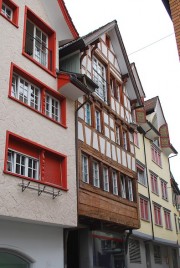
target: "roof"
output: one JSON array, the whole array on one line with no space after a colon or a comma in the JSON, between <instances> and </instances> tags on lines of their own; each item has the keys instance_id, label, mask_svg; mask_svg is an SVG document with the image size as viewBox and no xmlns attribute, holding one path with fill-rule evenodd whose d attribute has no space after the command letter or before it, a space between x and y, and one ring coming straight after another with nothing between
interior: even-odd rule
<instances>
[{"instance_id":1,"label":"roof","mask_svg":"<svg viewBox=\"0 0 180 268\"><path fill-rule=\"evenodd\" d=\"M157 96L155 97L154 97L145 101L144 103L144 107L147 114L154 112L158 98L160 97Z\"/></svg>"},{"instance_id":2,"label":"roof","mask_svg":"<svg viewBox=\"0 0 180 268\"><path fill-rule=\"evenodd\" d=\"M125 48L116 20L112 21L80 38L79 36L79 38L59 47L59 57L61 58L71 54L78 51L80 52L84 51L87 47L89 45L91 45L97 43L102 35L106 33L110 36L111 41L113 44L113 48L116 55L119 66L121 70L122 75L129 75L129 78L127 82L127 87L129 90L129 96L131 100L138 100L138 105L142 106L142 102L140 93L137 85L136 80L133 74Z\"/></svg>"},{"instance_id":3,"label":"roof","mask_svg":"<svg viewBox=\"0 0 180 268\"><path fill-rule=\"evenodd\" d=\"M166 10L172 20L170 5L169 4L169 0L162 0L163 3L166 9Z\"/></svg>"},{"instance_id":4,"label":"roof","mask_svg":"<svg viewBox=\"0 0 180 268\"><path fill-rule=\"evenodd\" d=\"M73 36L73 37L77 39L79 36L79 34L76 29L69 13L66 7L64 0L58 0L58 3L60 7L65 20Z\"/></svg>"}]
</instances>

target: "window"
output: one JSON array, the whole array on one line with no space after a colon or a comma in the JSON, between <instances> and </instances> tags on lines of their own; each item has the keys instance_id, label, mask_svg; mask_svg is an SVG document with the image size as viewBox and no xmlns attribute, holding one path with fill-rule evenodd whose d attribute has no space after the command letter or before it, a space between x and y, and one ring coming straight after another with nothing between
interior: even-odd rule
<instances>
[{"instance_id":1,"label":"window","mask_svg":"<svg viewBox=\"0 0 180 268\"><path fill-rule=\"evenodd\" d=\"M144 167L144 166L139 163L137 163L136 166L137 170L138 182L145 186L147 186L147 182L146 171Z\"/></svg>"},{"instance_id":2,"label":"window","mask_svg":"<svg viewBox=\"0 0 180 268\"><path fill-rule=\"evenodd\" d=\"M14 267L29 268L31 264L32 261L28 259L24 256L14 250L1 248L0 251L0 263L1 267Z\"/></svg>"},{"instance_id":3,"label":"window","mask_svg":"<svg viewBox=\"0 0 180 268\"><path fill-rule=\"evenodd\" d=\"M107 95L106 78L106 69L105 67L97 58L93 57L93 81L99 86L96 90L97 95L104 101L107 102Z\"/></svg>"},{"instance_id":4,"label":"window","mask_svg":"<svg viewBox=\"0 0 180 268\"><path fill-rule=\"evenodd\" d=\"M159 194L158 187L158 180L156 175L152 174L150 174L151 178L151 188L152 192L158 195Z\"/></svg>"},{"instance_id":5,"label":"window","mask_svg":"<svg viewBox=\"0 0 180 268\"><path fill-rule=\"evenodd\" d=\"M38 112L52 120L65 126L66 122L66 99L59 94L59 93L54 90L49 88L40 81L39 81L18 67L12 64L11 68L11 72L12 80L9 95L9 97L20 102L20 103L25 105L30 108Z\"/></svg>"},{"instance_id":6,"label":"window","mask_svg":"<svg viewBox=\"0 0 180 268\"><path fill-rule=\"evenodd\" d=\"M8 174L24 179L32 180L36 182L63 189L67 189L67 157L57 152L38 144L10 132L7 132L6 151L5 161L4 166L4 173Z\"/></svg>"},{"instance_id":7,"label":"window","mask_svg":"<svg viewBox=\"0 0 180 268\"><path fill-rule=\"evenodd\" d=\"M58 122L59 122L60 118L60 105L59 101L55 98L51 96L48 94L46 94L46 102L45 100L46 106L46 115L51 118Z\"/></svg>"},{"instance_id":8,"label":"window","mask_svg":"<svg viewBox=\"0 0 180 268\"><path fill-rule=\"evenodd\" d=\"M97 110L95 110L95 127L98 132L101 132L101 113Z\"/></svg>"},{"instance_id":9,"label":"window","mask_svg":"<svg viewBox=\"0 0 180 268\"><path fill-rule=\"evenodd\" d=\"M39 160L23 154L16 152L12 150L8 150L7 170L7 171L21 175L38 180L39 178Z\"/></svg>"},{"instance_id":10,"label":"window","mask_svg":"<svg viewBox=\"0 0 180 268\"><path fill-rule=\"evenodd\" d=\"M117 172L113 170L112 175L112 179L113 189L113 193L114 195L118 195L118 189L117 176Z\"/></svg>"},{"instance_id":11,"label":"window","mask_svg":"<svg viewBox=\"0 0 180 268\"><path fill-rule=\"evenodd\" d=\"M115 126L115 140L118 145L122 144L121 143L120 136L120 127L119 126Z\"/></svg>"},{"instance_id":12,"label":"window","mask_svg":"<svg viewBox=\"0 0 180 268\"><path fill-rule=\"evenodd\" d=\"M137 240L133 239L129 239L129 255L130 263L141 263L141 257L140 242Z\"/></svg>"},{"instance_id":13,"label":"window","mask_svg":"<svg viewBox=\"0 0 180 268\"><path fill-rule=\"evenodd\" d=\"M123 130L122 134L123 138L123 148L126 150L128 150L128 135L127 131Z\"/></svg>"},{"instance_id":14,"label":"window","mask_svg":"<svg viewBox=\"0 0 180 268\"><path fill-rule=\"evenodd\" d=\"M98 162L95 162L94 160L93 165L93 184L94 186L99 188L100 186L99 171L99 166Z\"/></svg>"},{"instance_id":15,"label":"window","mask_svg":"<svg viewBox=\"0 0 180 268\"><path fill-rule=\"evenodd\" d=\"M18 27L18 22L19 8L13 1L9 0L0 0L0 8L1 12L0 13L1 15L15 26Z\"/></svg>"},{"instance_id":16,"label":"window","mask_svg":"<svg viewBox=\"0 0 180 268\"><path fill-rule=\"evenodd\" d=\"M128 192L129 200L132 201L133 201L133 192L132 181L129 177L128 179Z\"/></svg>"},{"instance_id":17,"label":"window","mask_svg":"<svg viewBox=\"0 0 180 268\"><path fill-rule=\"evenodd\" d=\"M126 198L126 183L125 176L123 175L121 175L121 194L122 198Z\"/></svg>"},{"instance_id":18,"label":"window","mask_svg":"<svg viewBox=\"0 0 180 268\"><path fill-rule=\"evenodd\" d=\"M164 209L164 211L165 225L166 229L171 230L172 229L171 226L171 220L170 211Z\"/></svg>"},{"instance_id":19,"label":"window","mask_svg":"<svg viewBox=\"0 0 180 268\"><path fill-rule=\"evenodd\" d=\"M2 3L2 13L10 20L12 20L12 16L13 12L11 8L10 8L4 3Z\"/></svg>"},{"instance_id":20,"label":"window","mask_svg":"<svg viewBox=\"0 0 180 268\"><path fill-rule=\"evenodd\" d=\"M167 186L167 182L166 182L162 180L161 181L161 186L162 198L166 200L168 200Z\"/></svg>"},{"instance_id":21,"label":"window","mask_svg":"<svg viewBox=\"0 0 180 268\"><path fill-rule=\"evenodd\" d=\"M103 167L103 190L109 192L109 177L108 168L107 167Z\"/></svg>"},{"instance_id":22,"label":"window","mask_svg":"<svg viewBox=\"0 0 180 268\"><path fill-rule=\"evenodd\" d=\"M23 54L38 64L43 68L49 71L55 75L55 47L56 43L55 38L55 32L44 22L34 14L31 10L26 7L25 15L26 13L25 20L26 24L25 27L24 48Z\"/></svg>"},{"instance_id":23,"label":"window","mask_svg":"<svg viewBox=\"0 0 180 268\"><path fill-rule=\"evenodd\" d=\"M82 157L82 178L83 182L89 183L89 169L88 162L88 158L87 156L83 154Z\"/></svg>"},{"instance_id":24,"label":"window","mask_svg":"<svg viewBox=\"0 0 180 268\"><path fill-rule=\"evenodd\" d=\"M11 91L12 96L16 98L22 102L28 105L37 110L40 110L40 89L26 80L19 76L15 74L13 75L12 84L12 93Z\"/></svg>"},{"instance_id":25,"label":"window","mask_svg":"<svg viewBox=\"0 0 180 268\"><path fill-rule=\"evenodd\" d=\"M149 211L148 204L148 200L144 199L145 198L140 197L140 207L141 219L148 221L149 219Z\"/></svg>"},{"instance_id":26,"label":"window","mask_svg":"<svg viewBox=\"0 0 180 268\"><path fill-rule=\"evenodd\" d=\"M158 148L153 145L151 146L152 158L152 159L157 165L162 166L161 159L161 154Z\"/></svg>"},{"instance_id":27,"label":"window","mask_svg":"<svg viewBox=\"0 0 180 268\"><path fill-rule=\"evenodd\" d=\"M161 226L162 226L161 211L161 207L155 204L154 205L154 214L155 224Z\"/></svg>"},{"instance_id":28,"label":"window","mask_svg":"<svg viewBox=\"0 0 180 268\"><path fill-rule=\"evenodd\" d=\"M161 264L162 262L161 250L160 246L156 245L154 245L154 262L157 264Z\"/></svg>"},{"instance_id":29,"label":"window","mask_svg":"<svg viewBox=\"0 0 180 268\"><path fill-rule=\"evenodd\" d=\"M136 132L134 132L134 143L138 148L139 146L138 133Z\"/></svg>"},{"instance_id":30,"label":"window","mask_svg":"<svg viewBox=\"0 0 180 268\"><path fill-rule=\"evenodd\" d=\"M115 78L111 76L110 80L110 84L111 94L116 100L120 101L120 87L118 83Z\"/></svg>"},{"instance_id":31,"label":"window","mask_svg":"<svg viewBox=\"0 0 180 268\"><path fill-rule=\"evenodd\" d=\"M91 125L91 107L89 103L86 103L85 106L85 122L89 125Z\"/></svg>"}]
</instances>

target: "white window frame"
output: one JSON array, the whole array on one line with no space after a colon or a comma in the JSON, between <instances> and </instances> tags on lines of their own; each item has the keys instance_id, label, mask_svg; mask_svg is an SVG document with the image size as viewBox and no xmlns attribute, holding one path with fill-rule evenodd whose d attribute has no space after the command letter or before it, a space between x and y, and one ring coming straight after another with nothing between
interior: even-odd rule
<instances>
[{"instance_id":1,"label":"white window frame","mask_svg":"<svg viewBox=\"0 0 180 268\"><path fill-rule=\"evenodd\" d=\"M162 180L161 181L161 189L162 197L164 200L168 200L168 195L167 186L167 182L166 182Z\"/></svg>"},{"instance_id":2,"label":"white window frame","mask_svg":"<svg viewBox=\"0 0 180 268\"><path fill-rule=\"evenodd\" d=\"M132 181L129 177L128 179L128 190L129 200L132 201L133 201L133 192Z\"/></svg>"},{"instance_id":3,"label":"white window frame","mask_svg":"<svg viewBox=\"0 0 180 268\"><path fill-rule=\"evenodd\" d=\"M116 134L115 139L117 144L120 145L121 144L120 135L120 127L119 126L115 126L115 136Z\"/></svg>"},{"instance_id":4,"label":"white window frame","mask_svg":"<svg viewBox=\"0 0 180 268\"><path fill-rule=\"evenodd\" d=\"M39 160L35 158L28 155L23 154L18 152L11 149L8 149L7 169L7 171L23 176L37 180L39 180ZM35 176L29 176L28 173L30 169L32 172L35 171ZM29 161L32 161L32 163L35 163L35 168L30 167ZM17 168L18 165L21 171L18 174ZM17 158L20 158L20 163L17 162ZM22 170L23 168L23 172ZM32 165L33 167L33 164Z\"/></svg>"},{"instance_id":5,"label":"white window frame","mask_svg":"<svg viewBox=\"0 0 180 268\"><path fill-rule=\"evenodd\" d=\"M146 169L144 167L140 168L138 168L139 165L140 167L139 163L137 167L137 171L138 181L139 183L145 186L147 186L147 182Z\"/></svg>"},{"instance_id":6,"label":"white window frame","mask_svg":"<svg viewBox=\"0 0 180 268\"><path fill-rule=\"evenodd\" d=\"M46 116L47 116L58 122L60 122L60 116L61 118L60 111L60 101L52 96L50 94L46 93L45 100L45 112ZM56 115L53 111L53 108L54 106L56 110L57 108L57 113ZM56 108L53 104L53 102L57 103L57 107ZM49 104L47 101L48 97L49 99ZM49 108L47 108L47 105L49 105Z\"/></svg>"},{"instance_id":7,"label":"white window frame","mask_svg":"<svg viewBox=\"0 0 180 268\"><path fill-rule=\"evenodd\" d=\"M128 149L127 136L127 132L123 130L123 147L126 151Z\"/></svg>"},{"instance_id":8,"label":"white window frame","mask_svg":"<svg viewBox=\"0 0 180 268\"><path fill-rule=\"evenodd\" d=\"M48 35L46 34L30 20L27 20L27 22L31 23L33 27L33 53L32 57L38 62L47 68L48 66L48 57L49 53L48 46ZM36 35L38 30L40 33L40 37ZM45 41L43 40L43 36L45 37ZM43 48L45 48L45 51L43 51ZM38 44L40 45L37 45Z\"/></svg>"},{"instance_id":9,"label":"white window frame","mask_svg":"<svg viewBox=\"0 0 180 268\"><path fill-rule=\"evenodd\" d=\"M103 167L103 187L104 191L105 191L109 192L109 177L108 168L107 167Z\"/></svg>"},{"instance_id":10,"label":"white window frame","mask_svg":"<svg viewBox=\"0 0 180 268\"><path fill-rule=\"evenodd\" d=\"M112 172L112 179L113 189L113 193L114 195L118 195L118 186L117 177L117 173L114 169Z\"/></svg>"},{"instance_id":11,"label":"white window frame","mask_svg":"<svg viewBox=\"0 0 180 268\"><path fill-rule=\"evenodd\" d=\"M97 110L95 110L95 127L98 132L101 132L101 113Z\"/></svg>"},{"instance_id":12,"label":"white window frame","mask_svg":"<svg viewBox=\"0 0 180 268\"><path fill-rule=\"evenodd\" d=\"M126 181L124 175L121 175L121 194L122 198L126 198Z\"/></svg>"},{"instance_id":13,"label":"white window frame","mask_svg":"<svg viewBox=\"0 0 180 268\"><path fill-rule=\"evenodd\" d=\"M91 107L89 103L86 103L85 106L85 122L89 125L91 125Z\"/></svg>"},{"instance_id":14,"label":"white window frame","mask_svg":"<svg viewBox=\"0 0 180 268\"><path fill-rule=\"evenodd\" d=\"M2 1L2 6L1 13L8 19L12 21L13 15L13 10L7 5L3 2ZM9 16L8 12L9 10L10 14Z\"/></svg>"},{"instance_id":15,"label":"white window frame","mask_svg":"<svg viewBox=\"0 0 180 268\"><path fill-rule=\"evenodd\" d=\"M31 83L27 80L20 76L16 74L13 74L12 82L11 95L20 101L35 109L36 110L40 111L40 105L41 99L40 90L38 87ZM33 99L33 103L32 100L32 91L34 96ZM36 100L37 97L37 102ZM31 105L32 104L34 105Z\"/></svg>"},{"instance_id":16,"label":"white window frame","mask_svg":"<svg viewBox=\"0 0 180 268\"><path fill-rule=\"evenodd\" d=\"M99 86L96 90L97 95L105 102L107 102L107 94L106 77L106 69L104 65L95 57L94 56L92 61L93 69L93 81Z\"/></svg>"},{"instance_id":17,"label":"white window frame","mask_svg":"<svg viewBox=\"0 0 180 268\"><path fill-rule=\"evenodd\" d=\"M89 183L89 168L88 157L86 155L82 154L82 181L86 183Z\"/></svg>"},{"instance_id":18,"label":"white window frame","mask_svg":"<svg viewBox=\"0 0 180 268\"><path fill-rule=\"evenodd\" d=\"M100 184L99 171L99 163L95 161L93 161L93 185L98 188L100 188Z\"/></svg>"}]
</instances>

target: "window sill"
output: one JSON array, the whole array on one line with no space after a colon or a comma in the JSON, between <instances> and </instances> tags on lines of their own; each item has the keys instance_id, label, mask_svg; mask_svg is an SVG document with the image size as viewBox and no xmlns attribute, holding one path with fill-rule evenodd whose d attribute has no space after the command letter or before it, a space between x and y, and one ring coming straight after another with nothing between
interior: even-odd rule
<instances>
[{"instance_id":1,"label":"window sill","mask_svg":"<svg viewBox=\"0 0 180 268\"><path fill-rule=\"evenodd\" d=\"M151 191L152 193L159 197L159 194L155 192Z\"/></svg>"},{"instance_id":2,"label":"window sill","mask_svg":"<svg viewBox=\"0 0 180 268\"><path fill-rule=\"evenodd\" d=\"M147 185L142 183L138 181L138 183L146 188L147 188Z\"/></svg>"},{"instance_id":3,"label":"window sill","mask_svg":"<svg viewBox=\"0 0 180 268\"><path fill-rule=\"evenodd\" d=\"M164 228L168 231L173 231L172 228Z\"/></svg>"},{"instance_id":4,"label":"window sill","mask_svg":"<svg viewBox=\"0 0 180 268\"><path fill-rule=\"evenodd\" d=\"M20 179L24 179L28 181L34 182L38 184L43 184L41 185L49 186L54 188L59 189L66 191L68 191L68 189L61 186L46 182L45 182L38 180L30 178L14 173L4 170L4 172L3 170L4 174L10 175L16 177Z\"/></svg>"},{"instance_id":5,"label":"window sill","mask_svg":"<svg viewBox=\"0 0 180 268\"><path fill-rule=\"evenodd\" d=\"M145 219L141 218L141 220L145 222L150 223L150 220L149 219Z\"/></svg>"},{"instance_id":6,"label":"window sill","mask_svg":"<svg viewBox=\"0 0 180 268\"><path fill-rule=\"evenodd\" d=\"M160 165L153 160L151 161L156 164L156 165L162 169L162 165Z\"/></svg>"},{"instance_id":7,"label":"window sill","mask_svg":"<svg viewBox=\"0 0 180 268\"><path fill-rule=\"evenodd\" d=\"M18 24L14 23L12 20L8 19L5 15L0 12L0 15L4 18L14 26L17 28L19 28Z\"/></svg>"},{"instance_id":8,"label":"window sill","mask_svg":"<svg viewBox=\"0 0 180 268\"><path fill-rule=\"evenodd\" d=\"M45 67L41 64L39 63L33 58L23 51L22 52L23 57L24 56L34 63L49 74L55 78L56 78L56 73L54 70L54 72L49 70L49 69Z\"/></svg>"},{"instance_id":9,"label":"window sill","mask_svg":"<svg viewBox=\"0 0 180 268\"><path fill-rule=\"evenodd\" d=\"M155 226L162 228L163 228L163 225L160 225L155 223Z\"/></svg>"},{"instance_id":10,"label":"window sill","mask_svg":"<svg viewBox=\"0 0 180 268\"><path fill-rule=\"evenodd\" d=\"M42 112L39 111L26 104L15 98L10 95L7 96L14 101L16 101L18 103L31 110L42 116L56 124L60 126L62 126L62 127L67 129L67 126L65 124L58 122L42 113Z\"/></svg>"},{"instance_id":11,"label":"window sill","mask_svg":"<svg viewBox=\"0 0 180 268\"><path fill-rule=\"evenodd\" d=\"M162 196L162 198L164 201L169 202L168 198L163 198Z\"/></svg>"}]
</instances>

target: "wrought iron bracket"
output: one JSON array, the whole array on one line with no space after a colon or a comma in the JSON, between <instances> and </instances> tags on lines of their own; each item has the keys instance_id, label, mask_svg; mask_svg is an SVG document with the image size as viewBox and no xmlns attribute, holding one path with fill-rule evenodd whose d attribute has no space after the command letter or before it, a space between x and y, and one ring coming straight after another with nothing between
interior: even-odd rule
<instances>
[{"instance_id":1,"label":"wrought iron bracket","mask_svg":"<svg viewBox=\"0 0 180 268\"><path fill-rule=\"evenodd\" d=\"M23 179L21 184L20 182L18 185L19 186L22 188L22 192L23 192L27 189L29 189L34 190L38 192L38 196L39 196L43 193L47 194L52 195L52 198L55 199L57 197L62 195L61 190L56 189L53 187L49 186L47 186L52 188L52 190L47 190L46 188L48 187L45 185L40 185L38 182L38 186L31 185L31 184L30 180L29 182L24 182L24 181Z\"/></svg>"}]
</instances>

